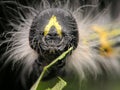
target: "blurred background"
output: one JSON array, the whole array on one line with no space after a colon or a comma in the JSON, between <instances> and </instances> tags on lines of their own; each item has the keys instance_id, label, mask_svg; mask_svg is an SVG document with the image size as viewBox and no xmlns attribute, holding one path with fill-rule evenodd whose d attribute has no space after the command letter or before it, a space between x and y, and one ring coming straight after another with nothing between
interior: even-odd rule
<instances>
[{"instance_id":1,"label":"blurred background","mask_svg":"<svg viewBox=\"0 0 120 90\"><path fill-rule=\"evenodd\" d=\"M70 78L66 77L65 80L66 82L67 80L68 86L63 90L120 90L120 80L119 76L109 76L104 73L102 73L104 74L99 76L95 79L94 77L90 76L87 77L87 79L78 81L78 79L76 75L72 75L70 74L71 77ZM96 8L90 7L86 7L82 8L82 13L84 17L85 18L88 14L92 10L91 16L93 17L106 8L110 5L110 14L113 21L117 19L120 15L120 0L69 0L69 5L70 9L72 6L74 10L75 10L81 6L88 5L96 5L96 2L98 6ZM17 4L11 3L8 2L14 1L23 5L28 6L36 6L36 3L40 2L42 0L0 0L0 35L0 40L4 40L6 37L4 34L4 32L9 31L11 27L9 26L8 25L10 21L10 20L14 20L14 16L19 17L20 17L19 14L14 11L14 10L17 10L18 10L18 8ZM16 85L16 80L19 75L19 73L16 74L15 72L10 70L11 66L12 67L11 63L3 70L5 71L0 71L0 85L0 90L4 90L1 88L6 88L5 90L7 90L10 88L16 87L14 86L15 84L17 88L18 85L18 90L23 90L21 84L19 83ZM43 82L42 81L42 85L41 90L43 90L50 85L50 87L52 83L53 87L56 82L56 80L54 79L49 81ZM66 4L67 0L48 0L50 4L52 4L59 1L63 4ZM2 55L6 48L4 43L1 47L0 45L0 56ZM0 59L0 68L2 68L4 61L1 61ZM28 10L24 9L25 12L28 12L26 11ZM15 9L13 10L12 8L14 8ZM7 3L4 3L5 2ZM73 78L74 77L76 78Z\"/></svg>"}]
</instances>

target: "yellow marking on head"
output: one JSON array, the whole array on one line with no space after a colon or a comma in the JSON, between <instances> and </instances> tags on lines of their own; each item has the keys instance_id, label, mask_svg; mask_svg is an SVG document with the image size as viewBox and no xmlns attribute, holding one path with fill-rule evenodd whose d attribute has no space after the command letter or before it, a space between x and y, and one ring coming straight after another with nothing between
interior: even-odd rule
<instances>
[{"instance_id":1,"label":"yellow marking on head","mask_svg":"<svg viewBox=\"0 0 120 90\"><path fill-rule=\"evenodd\" d=\"M102 27L95 25L93 25L92 28L97 34L99 34L100 39L99 39L101 44L100 49L101 54L105 56L110 56L112 52L112 48L111 44L108 40L109 32L104 31L106 30L106 29Z\"/></svg>"},{"instance_id":2,"label":"yellow marking on head","mask_svg":"<svg viewBox=\"0 0 120 90\"><path fill-rule=\"evenodd\" d=\"M58 23L57 18L57 17L53 15L50 19L44 30L44 36L46 36L49 32L52 26L54 26L56 28L57 32L57 33L61 38L62 34L62 28L60 24Z\"/></svg>"}]
</instances>

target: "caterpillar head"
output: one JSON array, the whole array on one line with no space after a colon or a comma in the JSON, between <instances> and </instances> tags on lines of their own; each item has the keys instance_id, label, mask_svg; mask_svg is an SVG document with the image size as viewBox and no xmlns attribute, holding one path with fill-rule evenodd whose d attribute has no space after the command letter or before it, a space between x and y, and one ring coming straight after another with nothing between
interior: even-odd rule
<instances>
[{"instance_id":1,"label":"caterpillar head","mask_svg":"<svg viewBox=\"0 0 120 90\"><path fill-rule=\"evenodd\" d=\"M78 42L78 34L77 25L75 20L71 13L67 11L60 9L56 8L58 9L51 8L53 9L48 9L44 10L37 15L34 19L30 29L29 38L29 42L31 47L37 52L44 57L46 57L50 59L53 59L59 56L62 53L72 46L74 47L74 50L77 46ZM52 58L53 56L54 58Z\"/></svg>"}]
</instances>

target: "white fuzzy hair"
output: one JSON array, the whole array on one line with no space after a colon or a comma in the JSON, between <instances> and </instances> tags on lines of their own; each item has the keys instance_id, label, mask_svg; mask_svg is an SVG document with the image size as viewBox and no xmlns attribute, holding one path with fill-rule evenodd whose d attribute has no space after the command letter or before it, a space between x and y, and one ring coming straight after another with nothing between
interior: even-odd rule
<instances>
[{"instance_id":1,"label":"white fuzzy hair","mask_svg":"<svg viewBox=\"0 0 120 90\"><path fill-rule=\"evenodd\" d=\"M99 47L100 43L99 39L95 39L89 42L88 40L87 45L84 41L85 39L89 39L91 35L95 33L95 32L96 31L92 30L92 26L97 25L103 27L110 27L107 29L105 29L105 32L109 32L108 33L112 31L110 28L112 28L119 27L120 23L118 19L114 21L111 19L110 12L110 8L108 7L103 11L97 14L96 17L92 18L89 15L85 18L84 19L77 17L78 13L77 11L77 14L73 14L76 19L78 26L79 36L79 40L78 47L72 52L71 56L67 58L67 70L71 70L69 69L75 70L77 71L80 77L85 78L87 75L91 74L96 78L99 73L101 75L103 72L104 74L103 67L105 71L108 75L115 75L119 76L120 74L120 56L119 54L120 50L120 46L114 47L111 48L115 51L108 57L104 56L103 56L97 52L97 51L92 48L95 47ZM114 43L118 43L120 38L120 35L119 28L118 33L119 35L116 37L110 36L112 37L107 40L114 42ZM99 34L96 35L100 38ZM101 67L102 65L102 69Z\"/></svg>"},{"instance_id":2,"label":"white fuzzy hair","mask_svg":"<svg viewBox=\"0 0 120 90\"><path fill-rule=\"evenodd\" d=\"M94 7L97 5L89 5L83 6L79 8L76 10L72 11L72 9L67 8L68 6L69 0L68 1L68 2L63 8L61 4L58 4L59 7L65 9L69 10L73 15L77 22L79 35L79 42L77 47L72 53L68 58L67 56L66 65L66 71L73 70L77 71L80 76L85 77L86 71L96 76L98 75L96 74L101 74L102 72L102 70L100 64L107 72L111 73L116 72L116 73L120 73L120 66L118 58L120 58L119 53L114 53L111 57L107 58L99 54L94 50L93 50L92 46L96 46L99 44L99 40L95 41L94 39L93 41L88 43L89 44L84 44L83 39L89 38L90 34L93 33L94 33L91 29L90 27L95 24L102 26L115 25L117 24L113 22L112 22L110 18L109 10L108 10L109 8L103 12L99 13L96 17L92 18L91 18L89 14L85 17L87 18L83 18L81 8L84 7ZM4 58L7 54L8 57L6 61L7 64L10 60L13 60L13 67L16 62L19 62L23 64L24 64L25 67L23 71L25 74L26 70L27 70L31 71L32 69L31 65L33 64L38 57L38 53L31 48L29 44L29 31L33 20L39 11L45 8L50 7L49 3L45 0L43 0L43 2L45 5L44 4L42 8L41 7L38 3L38 5L34 5L37 7L27 6L23 6L19 4L19 6L23 7L24 8L28 8L30 13L24 12L24 17L22 14L18 14L20 15L20 19L17 24L13 22L10 22L10 24L13 28L14 29L7 33L12 35L12 37L7 39L5 40L7 41L2 41L1 44L7 42L13 42L11 43L7 43L11 45L6 46L8 47L4 55L3 56ZM116 42L118 41L116 39L112 39ZM119 22L118 25L120 24ZM41 9L39 9L40 7ZM36 11L37 13L35 13Z\"/></svg>"}]
</instances>

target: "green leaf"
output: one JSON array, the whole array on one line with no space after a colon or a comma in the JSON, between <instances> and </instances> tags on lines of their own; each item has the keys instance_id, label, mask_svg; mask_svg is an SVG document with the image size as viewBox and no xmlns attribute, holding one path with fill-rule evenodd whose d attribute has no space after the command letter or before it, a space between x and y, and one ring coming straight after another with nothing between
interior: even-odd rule
<instances>
[{"instance_id":1,"label":"green leaf","mask_svg":"<svg viewBox=\"0 0 120 90\"><path fill-rule=\"evenodd\" d=\"M62 90L67 84L63 79L59 77L59 82L57 83L56 84L52 89L48 88L47 90Z\"/></svg>"}]
</instances>

